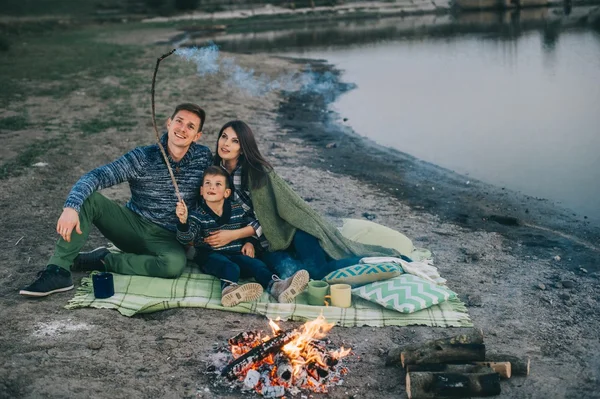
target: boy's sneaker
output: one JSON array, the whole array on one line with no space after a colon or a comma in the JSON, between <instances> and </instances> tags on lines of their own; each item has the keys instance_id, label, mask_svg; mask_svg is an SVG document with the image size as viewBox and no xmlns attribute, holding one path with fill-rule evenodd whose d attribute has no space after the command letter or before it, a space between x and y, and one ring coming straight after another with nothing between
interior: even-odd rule
<instances>
[{"instance_id":1,"label":"boy's sneaker","mask_svg":"<svg viewBox=\"0 0 600 399\"><path fill-rule=\"evenodd\" d=\"M225 287L222 291L221 305L225 307L232 307L237 305L242 302L249 302L254 301L260 298L263 292L263 287L257 283L247 283L242 285L232 284Z\"/></svg>"},{"instance_id":2,"label":"boy's sneaker","mask_svg":"<svg viewBox=\"0 0 600 399\"><path fill-rule=\"evenodd\" d=\"M309 279L309 273L305 270L300 270L290 277L284 280L279 279L276 275L272 276L274 281L270 289L271 295L276 298L279 303L290 303L294 301L295 297L304 291L307 286Z\"/></svg>"},{"instance_id":3,"label":"boy's sneaker","mask_svg":"<svg viewBox=\"0 0 600 399\"><path fill-rule=\"evenodd\" d=\"M80 252L73 262L72 271L83 271L104 270L105 266L104 267L103 259L111 252L105 247L100 247L88 252Z\"/></svg>"},{"instance_id":4,"label":"boy's sneaker","mask_svg":"<svg viewBox=\"0 0 600 399\"><path fill-rule=\"evenodd\" d=\"M67 291L74 288L70 272L56 265L48 265L43 271L38 272L36 281L31 284L20 291L18 294L31 297L43 297L55 293Z\"/></svg>"}]
</instances>

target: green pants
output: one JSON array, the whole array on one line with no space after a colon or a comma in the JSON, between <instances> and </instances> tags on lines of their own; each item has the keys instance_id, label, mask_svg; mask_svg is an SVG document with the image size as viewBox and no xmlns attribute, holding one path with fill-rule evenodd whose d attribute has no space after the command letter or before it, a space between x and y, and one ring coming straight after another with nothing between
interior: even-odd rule
<instances>
[{"instance_id":1,"label":"green pants","mask_svg":"<svg viewBox=\"0 0 600 399\"><path fill-rule=\"evenodd\" d=\"M137 275L171 278L176 278L181 274L187 263L184 248L177 242L175 233L160 227L98 193L93 193L82 205L79 215L82 234L78 234L74 229L71 235L71 241L67 242L61 238L57 241L54 254L47 263L57 265L65 269L70 270L73 261L86 243L92 224L96 226L104 236L120 249L123 253L107 255L104 260L107 269L120 274Z\"/></svg>"}]
</instances>

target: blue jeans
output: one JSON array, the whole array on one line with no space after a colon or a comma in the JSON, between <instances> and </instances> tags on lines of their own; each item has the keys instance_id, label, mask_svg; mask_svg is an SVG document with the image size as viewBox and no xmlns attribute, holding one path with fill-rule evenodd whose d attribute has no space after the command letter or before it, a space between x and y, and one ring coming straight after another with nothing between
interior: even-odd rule
<instances>
[{"instance_id":1,"label":"blue jeans","mask_svg":"<svg viewBox=\"0 0 600 399\"><path fill-rule=\"evenodd\" d=\"M240 277L245 278L254 277L258 283L262 285L265 290L268 289L272 279L272 273L261 260L241 254L223 254L216 252L211 252L202 259L202 265L201 269L206 273L214 276L222 280L226 280L232 282L237 283ZM229 284L225 281L221 281L222 288Z\"/></svg>"},{"instance_id":2,"label":"blue jeans","mask_svg":"<svg viewBox=\"0 0 600 399\"><path fill-rule=\"evenodd\" d=\"M308 271L311 279L320 280L331 272L352 265L358 264L361 258L356 256L335 260L327 255L320 245L317 238L301 230L297 230L294 236L292 246L285 251L267 252L263 253L262 259L280 278L284 279L289 277L299 270L304 269Z\"/></svg>"}]
</instances>

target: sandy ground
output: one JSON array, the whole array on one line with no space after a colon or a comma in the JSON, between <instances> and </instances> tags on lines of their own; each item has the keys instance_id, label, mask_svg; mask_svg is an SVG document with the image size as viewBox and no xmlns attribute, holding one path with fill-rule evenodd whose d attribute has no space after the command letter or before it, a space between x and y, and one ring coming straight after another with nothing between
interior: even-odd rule
<instances>
[{"instance_id":1,"label":"sandy ground","mask_svg":"<svg viewBox=\"0 0 600 399\"><path fill-rule=\"evenodd\" d=\"M598 291L598 229L549 205L473 181L465 191L463 178L402 154L371 146L333 122L338 116L316 111L324 103L274 93L253 99L223 85L219 77L194 78L193 68L173 59L163 64L157 88L157 111L165 115L177 103L191 99L204 105L209 113L202 142L213 148L218 127L234 117L248 121L258 135L261 150L273 162L277 171L316 209L337 224L342 217L369 218L407 234L417 245L429 248L442 275L468 305L473 324L484 331L488 351L532 357L531 375L502 382L502 398L599 398L600 354ZM36 300L21 298L17 289L29 283L51 255L55 239L54 225L69 189L82 173L116 158L133 147L153 142L148 89L155 58L165 49L154 48L139 56L140 73L148 77L148 84L115 101L126 101L135 107L131 118L138 126L126 134L112 129L93 135L70 134L64 146L45 155L46 167L32 167L20 176L0 181L2 238L0 248L0 398L195 398L235 398L249 395L217 385L212 374L206 372L218 346L240 331L268 327L263 317L209 310L180 309L127 318L114 311L89 309L67 310L63 308L75 291ZM345 361L350 371L342 384L320 398L405 398L404 375L400 368L383 366L389 348L457 334L462 330L415 326L403 328L334 328L329 336L334 342L352 347L355 354ZM106 104L89 100L83 90L59 103L49 98L29 99L30 117L68 125L74 110L93 116ZM249 55L235 55L238 64L273 76L298 69L288 60ZM22 138L37 133L28 131L3 136L3 155L18 150ZM129 193L125 186L105 190L106 196L125 202ZM89 248L106 242L96 231L90 239ZM118 75L105 80L103 84L120 84ZM366 154L361 161L353 157L358 150ZM325 143L338 142L337 147L327 149ZM422 187L435 185L435 193ZM75 273L76 283L84 275ZM285 327L299 325L286 322Z\"/></svg>"}]
</instances>

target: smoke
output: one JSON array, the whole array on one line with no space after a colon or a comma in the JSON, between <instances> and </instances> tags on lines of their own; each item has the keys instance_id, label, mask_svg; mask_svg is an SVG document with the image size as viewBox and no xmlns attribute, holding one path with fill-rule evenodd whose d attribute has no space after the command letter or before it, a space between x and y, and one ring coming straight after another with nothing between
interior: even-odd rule
<instances>
[{"instance_id":1,"label":"smoke","mask_svg":"<svg viewBox=\"0 0 600 399\"><path fill-rule=\"evenodd\" d=\"M264 74L258 74L253 70L237 65L234 58L226 57L221 57L218 46L214 43L205 47L183 48L177 49L176 54L183 58L196 64L197 73L201 76L211 75L220 73L224 76L223 83L230 87L234 87L253 97L261 96L273 91L290 91L297 90L304 94L321 95L327 101L332 101L339 93L336 76L332 72L318 73L311 70L310 66L306 66L304 72L283 74L274 78L268 76Z\"/></svg>"}]
</instances>

